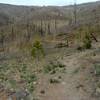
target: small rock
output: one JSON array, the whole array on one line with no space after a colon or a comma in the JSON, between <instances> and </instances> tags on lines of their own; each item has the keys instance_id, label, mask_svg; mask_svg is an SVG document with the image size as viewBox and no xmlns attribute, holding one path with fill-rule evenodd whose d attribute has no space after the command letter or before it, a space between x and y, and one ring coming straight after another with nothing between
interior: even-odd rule
<instances>
[{"instance_id":1,"label":"small rock","mask_svg":"<svg viewBox=\"0 0 100 100\"><path fill-rule=\"evenodd\" d=\"M45 94L45 91L43 90L40 91L41 94Z\"/></svg>"},{"instance_id":2,"label":"small rock","mask_svg":"<svg viewBox=\"0 0 100 100\"><path fill-rule=\"evenodd\" d=\"M37 82L33 82L34 85L37 85Z\"/></svg>"},{"instance_id":3,"label":"small rock","mask_svg":"<svg viewBox=\"0 0 100 100\"><path fill-rule=\"evenodd\" d=\"M81 84L75 87L77 88L77 89L85 87Z\"/></svg>"},{"instance_id":4,"label":"small rock","mask_svg":"<svg viewBox=\"0 0 100 100\"><path fill-rule=\"evenodd\" d=\"M62 77L60 76L57 78L62 79Z\"/></svg>"}]
</instances>

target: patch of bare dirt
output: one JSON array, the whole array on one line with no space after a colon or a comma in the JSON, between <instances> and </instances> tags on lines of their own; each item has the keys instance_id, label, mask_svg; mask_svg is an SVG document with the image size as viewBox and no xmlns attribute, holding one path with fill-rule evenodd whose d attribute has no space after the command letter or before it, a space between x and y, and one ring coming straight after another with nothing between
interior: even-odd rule
<instances>
[{"instance_id":1,"label":"patch of bare dirt","mask_svg":"<svg viewBox=\"0 0 100 100\"><path fill-rule=\"evenodd\" d=\"M36 94L39 99L40 97L40 100L100 100L94 96L95 88L95 80L93 74L94 76L93 68L93 64L91 59L92 59L91 55L93 56L92 54L93 50L89 50L85 51L78 53L73 54L69 56L62 58L64 59L60 61L66 65L66 69L67 73L60 74L61 77L62 75L62 79L61 83L57 84L51 84L48 82L48 78L53 77L55 76L49 75L40 75L39 85L38 83L37 88ZM41 93L41 89L42 90L46 91L43 93ZM56 77L60 75L58 74L54 75L56 76Z\"/></svg>"}]
</instances>

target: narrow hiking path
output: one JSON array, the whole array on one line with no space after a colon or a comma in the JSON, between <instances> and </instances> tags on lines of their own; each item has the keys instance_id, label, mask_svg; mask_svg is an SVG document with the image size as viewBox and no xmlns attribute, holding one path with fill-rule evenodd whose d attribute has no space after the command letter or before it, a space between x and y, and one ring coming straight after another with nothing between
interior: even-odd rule
<instances>
[{"instance_id":1,"label":"narrow hiking path","mask_svg":"<svg viewBox=\"0 0 100 100\"><path fill-rule=\"evenodd\" d=\"M62 58L64 59L60 61L66 65L66 73L64 74L58 74L54 76L61 76L62 78L62 79L61 83L57 84L50 84L48 81L48 76L49 78L51 77L55 77L53 76L45 75L45 76L43 75L42 74L39 82L39 85L37 89L37 95L40 99L41 100L98 100L96 99L92 96L92 95L94 91L93 90L94 84L92 84L94 80L92 79L92 75L90 73L92 64L91 63L90 64L88 59L84 59L85 56L89 53L91 52L89 51L85 51L87 52L76 53L69 56ZM40 91L43 90L46 92L43 94L41 94Z\"/></svg>"},{"instance_id":2,"label":"narrow hiking path","mask_svg":"<svg viewBox=\"0 0 100 100\"><path fill-rule=\"evenodd\" d=\"M89 87L86 85L89 84L91 80L90 80L92 76L88 75L90 74L89 71L90 70L92 65L88 61L84 59L84 56L89 52L83 52L81 53L77 53L68 57L65 57L63 61L62 62L67 66L66 70L67 68L67 73L68 74L64 75L64 81L66 84L64 85L64 89L66 97L67 98L63 98L63 97L62 95L62 99L58 99L61 100L94 100L92 96L91 98L92 91L91 89L92 85L91 83ZM88 81L87 78L90 78Z\"/></svg>"}]
</instances>

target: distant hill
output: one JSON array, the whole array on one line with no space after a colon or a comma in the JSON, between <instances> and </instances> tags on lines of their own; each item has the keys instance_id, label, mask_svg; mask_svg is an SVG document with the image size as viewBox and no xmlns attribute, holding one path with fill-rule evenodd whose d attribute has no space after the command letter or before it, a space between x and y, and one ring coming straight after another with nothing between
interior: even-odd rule
<instances>
[{"instance_id":1,"label":"distant hill","mask_svg":"<svg viewBox=\"0 0 100 100\"><path fill-rule=\"evenodd\" d=\"M30 19L58 19L56 18L61 19L70 19L71 15L72 17L73 11L73 6L64 6L60 7L56 6L45 6L41 7L31 6L20 6L5 4L0 4L0 23L3 23L3 20L5 24L8 20L12 20L13 18L17 20L18 21L23 20L24 17ZM77 10L77 15L79 20L84 20L88 19L87 20L91 19L91 16L92 18L94 14L93 13L94 9L96 12L95 12L100 18L100 1L96 2L88 3L78 5Z\"/></svg>"},{"instance_id":2,"label":"distant hill","mask_svg":"<svg viewBox=\"0 0 100 100\"><path fill-rule=\"evenodd\" d=\"M0 4L0 31L2 34L2 30L5 34L10 34L10 35L6 37L10 37L14 34L12 33L16 34L16 38L19 33L19 35L23 34L22 37L30 37L30 33L31 35L36 34L41 34L41 35L45 34L49 34L59 33L57 34L64 33L73 33L71 32L74 28L72 27L74 23L74 7L73 5L65 6L42 6L44 7L36 6L19 6L7 4ZM89 25L93 26L99 23L100 25L100 1L96 1L98 2L86 3L77 5L77 9L76 13L77 19L77 27ZM20 37L22 36L18 36Z\"/></svg>"}]
</instances>

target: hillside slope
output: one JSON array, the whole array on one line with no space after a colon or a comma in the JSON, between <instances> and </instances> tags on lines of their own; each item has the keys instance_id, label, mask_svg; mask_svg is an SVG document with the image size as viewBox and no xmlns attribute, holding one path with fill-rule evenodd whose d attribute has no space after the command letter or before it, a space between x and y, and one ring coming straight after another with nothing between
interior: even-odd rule
<instances>
[{"instance_id":1,"label":"hillside slope","mask_svg":"<svg viewBox=\"0 0 100 100\"><path fill-rule=\"evenodd\" d=\"M65 19L69 20L72 16L73 18L73 6L65 6L59 7L57 6L53 7L55 6L40 7L30 6L32 7L26 6L19 6L4 4L0 4L0 15L2 15L2 14L8 17L12 20L13 20L13 18L17 20L23 20L24 16L25 17L29 19L41 19L39 20L44 19L54 19L56 18L61 19ZM82 20L86 22L93 17L94 13L96 13L100 19L100 1L92 3L90 3L82 4L77 6L77 16L79 20ZM2 16L0 16L1 17L0 19L2 20Z\"/></svg>"}]
</instances>

